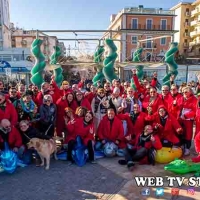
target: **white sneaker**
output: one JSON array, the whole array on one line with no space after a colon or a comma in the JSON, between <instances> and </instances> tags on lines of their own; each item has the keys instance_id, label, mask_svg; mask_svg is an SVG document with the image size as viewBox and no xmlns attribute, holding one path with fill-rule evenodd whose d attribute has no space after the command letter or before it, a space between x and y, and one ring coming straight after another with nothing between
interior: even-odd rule
<instances>
[{"instance_id":1,"label":"white sneaker","mask_svg":"<svg viewBox=\"0 0 200 200\"><path fill-rule=\"evenodd\" d=\"M190 150L186 148L184 151L184 155L186 156L190 155Z\"/></svg>"}]
</instances>

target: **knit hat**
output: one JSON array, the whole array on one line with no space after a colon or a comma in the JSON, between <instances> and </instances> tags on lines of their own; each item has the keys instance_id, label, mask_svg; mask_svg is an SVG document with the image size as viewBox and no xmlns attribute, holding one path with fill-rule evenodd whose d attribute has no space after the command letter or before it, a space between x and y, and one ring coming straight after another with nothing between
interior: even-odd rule
<instances>
[{"instance_id":1,"label":"knit hat","mask_svg":"<svg viewBox=\"0 0 200 200\"><path fill-rule=\"evenodd\" d=\"M64 81L63 80L62 85L69 85L69 82L68 81Z\"/></svg>"}]
</instances>

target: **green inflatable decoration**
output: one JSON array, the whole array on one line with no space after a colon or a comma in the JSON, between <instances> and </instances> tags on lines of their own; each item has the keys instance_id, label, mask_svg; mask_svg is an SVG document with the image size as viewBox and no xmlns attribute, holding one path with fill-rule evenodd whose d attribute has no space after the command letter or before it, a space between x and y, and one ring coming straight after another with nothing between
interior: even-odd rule
<instances>
[{"instance_id":1,"label":"green inflatable decoration","mask_svg":"<svg viewBox=\"0 0 200 200\"><path fill-rule=\"evenodd\" d=\"M139 48L134 52L133 56L133 60L131 61L136 62L141 62L140 57L143 51L143 48ZM141 80L143 77L143 70L144 66L142 65L137 65L136 67L136 71L138 79ZM132 77L131 82L131 88L132 86L135 90L135 85Z\"/></svg>"},{"instance_id":2,"label":"green inflatable decoration","mask_svg":"<svg viewBox=\"0 0 200 200\"><path fill-rule=\"evenodd\" d=\"M41 85L44 81L43 74L46 64L45 59L45 57L41 51L41 49L40 49L43 42L41 39L35 39L32 44L31 47L32 54L34 55L35 59L35 64L32 69L31 72L32 77L31 78L31 82L36 85L36 86L41 87Z\"/></svg>"},{"instance_id":3,"label":"green inflatable decoration","mask_svg":"<svg viewBox=\"0 0 200 200\"><path fill-rule=\"evenodd\" d=\"M178 66L174 59L174 55L178 50L178 43L174 42L172 43L171 44L171 45L169 49L165 54L165 62L166 62L168 66L168 70L169 70L165 77L163 79L163 85L168 85L170 88L170 79L171 75L174 75L176 77L178 74Z\"/></svg>"},{"instance_id":4,"label":"green inflatable decoration","mask_svg":"<svg viewBox=\"0 0 200 200\"><path fill-rule=\"evenodd\" d=\"M55 77L54 79L56 83L60 88L61 85L63 80L63 76L62 74L63 70L61 66L53 70L54 77ZM61 50L59 46L54 46L54 52L51 57L50 60L51 58L50 64L55 65L57 64L59 56L61 55Z\"/></svg>"},{"instance_id":5,"label":"green inflatable decoration","mask_svg":"<svg viewBox=\"0 0 200 200\"><path fill-rule=\"evenodd\" d=\"M106 79L107 80L111 83L114 79L118 79L117 75L115 73L114 68L114 64L117 57L118 56L116 52L117 50L117 48L112 39L105 39L105 44L108 46L109 50L109 54L104 60L103 65L104 65L103 69L103 73Z\"/></svg>"},{"instance_id":6,"label":"green inflatable decoration","mask_svg":"<svg viewBox=\"0 0 200 200\"><path fill-rule=\"evenodd\" d=\"M176 159L164 167L165 170L173 172L177 174L184 174L194 172L200 172L200 163L194 163L191 161L182 160L178 159Z\"/></svg>"},{"instance_id":7,"label":"green inflatable decoration","mask_svg":"<svg viewBox=\"0 0 200 200\"><path fill-rule=\"evenodd\" d=\"M98 63L96 75L94 76L93 81L92 79L94 85L97 86L97 82L100 81L101 81L102 84L104 77L103 71L102 73L103 66L99 64ZM103 62L102 61L102 57L105 50L103 46L99 46L97 50L94 55L94 62L99 63Z\"/></svg>"}]
</instances>

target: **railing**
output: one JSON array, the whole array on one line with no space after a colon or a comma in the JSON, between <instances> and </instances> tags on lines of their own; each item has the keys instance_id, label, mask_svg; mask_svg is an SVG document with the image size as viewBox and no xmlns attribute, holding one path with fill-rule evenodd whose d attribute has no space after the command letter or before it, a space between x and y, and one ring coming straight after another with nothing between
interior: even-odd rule
<instances>
[{"instance_id":1,"label":"railing","mask_svg":"<svg viewBox=\"0 0 200 200\"><path fill-rule=\"evenodd\" d=\"M191 14L192 16L198 14L200 11L200 9L198 8L194 9L196 10L191 11Z\"/></svg>"},{"instance_id":2,"label":"railing","mask_svg":"<svg viewBox=\"0 0 200 200\"><path fill-rule=\"evenodd\" d=\"M122 12L124 13L139 14L150 14L165 15L175 15L175 12L171 10L163 10L159 9L143 8L131 7L129 8L124 8Z\"/></svg>"},{"instance_id":3,"label":"railing","mask_svg":"<svg viewBox=\"0 0 200 200\"><path fill-rule=\"evenodd\" d=\"M185 16L188 16L189 18L190 14L189 12L185 12Z\"/></svg>"},{"instance_id":4,"label":"railing","mask_svg":"<svg viewBox=\"0 0 200 200\"><path fill-rule=\"evenodd\" d=\"M171 30L169 31L173 30L171 26L169 25L165 26L159 25L153 25L151 26L147 25L149 26L142 24L137 24L137 26L133 24L129 24L128 29L143 30L164 30L162 31L167 30Z\"/></svg>"},{"instance_id":5,"label":"railing","mask_svg":"<svg viewBox=\"0 0 200 200\"><path fill-rule=\"evenodd\" d=\"M192 37L196 36L200 34L200 30L198 30L190 32L190 36Z\"/></svg>"},{"instance_id":6,"label":"railing","mask_svg":"<svg viewBox=\"0 0 200 200\"><path fill-rule=\"evenodd\" d=\"M193 26L197 24L197 20L192 20L194 21L191 21L190 25Z\"/></svg>"},{"instance_id":7,"label":"railing","mask_svg":"<svg viewBox=\"0 0 200 200\"><path fill-rule=\"evenodd\" d=\"M190 36L188 32L184 32L186 33L183 33L184 38L185 37L189 37Z\"/></svg>"}]
</instances>

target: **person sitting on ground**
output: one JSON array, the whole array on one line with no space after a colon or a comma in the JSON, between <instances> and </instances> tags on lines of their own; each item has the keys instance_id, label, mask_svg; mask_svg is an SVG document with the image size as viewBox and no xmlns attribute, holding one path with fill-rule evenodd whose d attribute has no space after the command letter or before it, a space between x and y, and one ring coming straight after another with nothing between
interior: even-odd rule
<instances>
[{"instance_id":1,"label":"person sitting on ground","mask_svg":"<svg viewBox=\"0 0 200 200\"><path fill-rule=\"evenodd\" d=\"M67 143L68 145L67 158L68 161L73 162L72 155L72 150L73 150L76 143L76 140L77 136L80 136L84 145L87 146L89 154L89 159L91 163L95 163L94 158L95 160L94 153L94 147L93 149L94 143L94 129L93 118L93 114L91 111L87 111L85 117L81 118L74 118L72 113L71 112L70 118L67 122L67 118L64 119L66 119L65 121L66 125L67 133L66 139L64 143Z\"/></svg>"},{"instance_id":2,"label":"person sitting on ground","mask_svg":"<svg viewBox=\"0 0 200 200\"><path fill-rule=\"evenodd\" d=\"M97 130L97 138L98 142L95 147L98 150L104 149L107 143L113 143L119 149L124 149L126 145L124 141L125 141L124 136L124 131L123 126L121 120L117 117L115 112L115 108L111 107L107 109L107 115L105 115L101 121Z\"/></svg>"},{"instance_id":3,"label":"person sitting on ground","mask_svg":"<svg viewBox=\"0 0 200 200\"><path fill-rule=\"evenodd\" d=\"M0 150L4 150L5 147L4 144L6 142L8 143L10 150L11 148L14 152L18 153L18 156L21 157L24 151L24 146L22 144L22 139L20 134L18 130L12 125L8 119L2 119L0 123Z\"/></svg>"},{"instance_id":4,"label":"person sitting on ground","mask_svg":"<svg viewBox=\"0 0 200 200\"><path fill-rule=\"evenodd\" d=\"M154 134L154 131L152 126L151 125L147 125L144 127L144 131L141 134L136 137L135 144L133 147L128 146L125 151L125 160L119 160L118 163L122 165L127 165L128 169L131 171L135 170L134 169L135 163L138 162L141 164L155 164L154 151L154 150L158 150L162 148L162 145L158 136Z\"/></svg>"}]
</instances>

